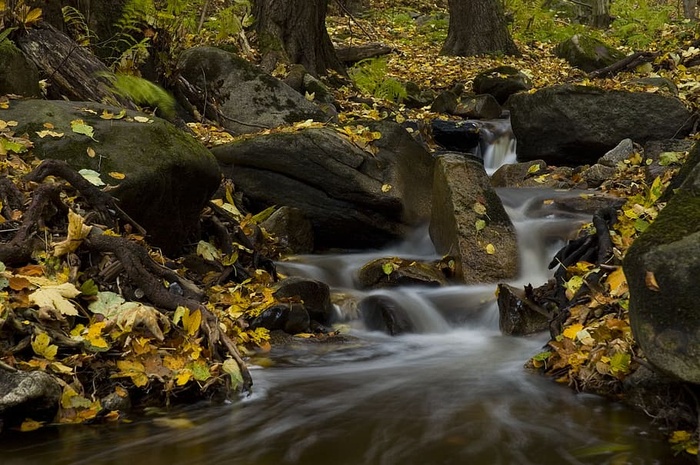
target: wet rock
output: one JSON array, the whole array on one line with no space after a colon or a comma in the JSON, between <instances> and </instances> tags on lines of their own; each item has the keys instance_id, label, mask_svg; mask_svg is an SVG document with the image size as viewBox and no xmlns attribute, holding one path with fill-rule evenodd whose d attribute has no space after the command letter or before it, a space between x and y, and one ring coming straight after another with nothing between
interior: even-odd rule
<instances>
[{"instance_id":1,"label":"wet rock","mask_svg":"<svg viewBox=\"0 0 700 465\"><path fill-rule=\"evenodd\" d=\"M387 296L373 295L362 300L359 305L361 317L368 330L382 331L393 336L408 333L415 332L415 328L406 311L395 301Z\"/></svg>"},{"instance_id":2,"label":"wet rock","mask_svg":"<svg viewBox=\"0 0 700 465\"><path fill-rule=\"evenodd\" d=\"M359 271L357 278L358 284L361 289L373 289L408 285L441 286L447 285L448 281L442 269L449 271L447 264L441 262L431 263L425 263L393 257L376 259L364 265Z\"/></svg>"},{"instance_id":3,"label":"wet rock","mask_svg":"<svg viewBox=\"0 0 700 465\"><path fill-rule=\"evenodd\" d=\"M493 187L527 187L550 188L564 188L571 187L570 178L573 170L565 167L557 168L550 170L544 160L533 160L528 162L516 163L504 165L494 172L491 178L491 183Z\"/></svg>"},{"instance_id":4,"label":"wet rock","mask_svg":"<svg viewBox=\"0 0 700 465\"><path fill-rule=\"evenodd\" d=\"M578 166L596 163L599 158L618 145L621 140L628 138L640 144L653 140L685 137L693 127L694 117L679 99L651 93L608 90L585 86L562 85L545 88L533 93L519 93L509 100L512 128L518 143L518 161L541 159L555 166Z\"/></svg>"},{"instance_id":5,"label":"wet rock","mask_svg":"<svg viewBox=\"0 0 700 465\"><path fill-rule=\"evenodd\" d=\"M177 67L183 77L193 85L221 104L219 110L225 116L215 115L205 115L215 120L220 120L222 125L232 132L239 134L259 131L260 127L271 128L309 119L324 121L328 118L319 108L295 90L236 55L214 47L195 47L187 50L181 54Z\"/></svg>"},{"instance_id":6,"label":"wet rock","mask_svg":"<svg viewBox=\"0 0 700 465\"><path fill-rule=\"evenodd\" d=\"M511 95L527 90L533 87L529 77L514 67L508 66L499 66L480 73L474 78L473 85L474 94L491 94L501 106L508 100Z\"/></svg>"},{"instance_id":7,"label":"wet rock","mask_svg":"<svg viewBox=\"0 0 700 465\"><path fill-rule=\"evenodd\" d=\"M695 165L679 188L652 224L634 242L625 256L623 267L630 290L630 321L634 336L648 360L658 371L687 382L700 383L700 314L697 310L700 299L700 288L697 284L697 278L700 274L700 165Z\"/></svg>"},{"instance_id":8,"label":"wet rock","mask_svg":"<svg viewBox=\"0 0 700 465\"><path fill-rule=\"evenodd\" d=\"M260 224L265 230L277 237L286 254L302 254L311 253L314 248L314 239L313 228L309 220L301 209L287 206L282 206Z\"/></svg>"},{"instance_id":9,"label":"wet rock","mask_svg":"<svg viewBox=\"0 0 700 465\"><path fill-rule=\"evenodd\" d=\"M0 430L2 425L11 426L18 424L27 418L31 418L38 421L51 421L57 412L62 393L62 388L54 378L48 374L40 371L24 372L13 372L0 368Z\"/></svg>"},{"instance_id":10,"label":"wet rock","mask_svg":"<svg viewBox=\"0 0 700 465\"><path fill-rule=\"evenodd\" d=\"M474 96L462 96L456 106L451 112L452 114L466 118L481 119L496 119L500 117L502 113L502 108L493 96L489 94L482 94Z\"/></svg>"},{"instance_id":11,"label":"wet rock","mask_svg":"<svg viewBox=\"0 0 700 465\"><path fill-rule=\"evenodd\" d=\"M436 162L433 196L433 207L429 231L437 252L455 257L455 278L468 284L497 282L515 277L518 271L518 252L515 230L498 196L490 185L490 181L482 165L455 154L448 154L437 157Z\"/></svg>"},{"instance_id":12,"label":"wet rock","mask_svg":"<svg viewBox=\"0 0 700 465\"><path fill-rule=\"evenodd\" d=\"M581 34L577 34L561 43L555 48L554 52L557 57L565 59L572 66L580 69L586 72L591 72L608 66L624 58L625 54L608 45L602 41L593 37Z\"/></svg>"},{"instance_id":13,"label":"wet rock","mask_svg":"<svg viewBox=\"0 0 700 465\"><path fill-rule=\"evenodd\" d=\"M479 145L480 137L480 128L478 124L470 121L445 121L436 119L431 122L431 129L434 141L448 151L452 151L466 153L474 153Z\"/></svg>"},{"instance_id":14,"label":"wet rock","mask_svg":"<svg viewBox=\"0 0 700 465\"><path fill-rule=\"evenodd\" d=\"M278 299L289 298L296 298L301 301L308 314L311 319L323 325L327 325L331 323L334 315L334 311L330 298L330 289L328 285L319 281L298 277L289 277L279 282L275 288L274 297Z\"/></svg>"},{"instance_id":15,"label":"wet rock","mask_svg":"<svg viewBox=\"0 0 700 465\"><path fill-rule=\"evenodd\" d=\"M506 335L517 336L522 336L541 332L549 329L549 317L543 309L536 305L532 299L528 299L524 290L516 288L507 284L499 284L497 290L497 299L499 311L499 327L502 333Z\"/></svg>"},{"instance_id":16,"label":"wet rock","mask_svg":"<svg viewBox=\"0 0 700 465\"><path fill-rule=\"evenodd\" d=\"M192 137L165 120L134 111L126 111L126 117L119 119L104 119L99 116L104 111L117 115L123 109L90 102L47 101L43 100L19 100L12 102L9 109L3 110L3 118L20 122L14 130L19 134L28 133L35 146L34 152L37 156L65 160L74 170L89 169L102 173L101 180L111 185L109 193L119 200L120 207L147 230L149 243L164 250L166 254L174 253L181 248L190 234L198 228L201 211L221 183L221 173L215 159L207 149ZM94 130L94 140L71 130L71 121L81 119ZM38 137L35 132L44 129L47 122L53 124L55 131L64 133L63 137ZM118 180L103 173L121 172L126 178ZM133 120L136 116L148 118L151 123L146 124ZM87 148L93 148L99 156L91 157L87 156Z\"/></svg>"},{"instance_id":17,"label":"wet rock","mask_svg":"<svg viewBox=\"0 0 700 465\"><path fill-rule=\"evenodd\" d=\"M310 317L304 305L300 303L290 303L288 304L281 304L275 305L263 311L260 315L249 322L250 327L253 329L261 327L271 331L280 330L290 334L296 334L310 331Z\"/></svg>"},{"instance_id":18,"label":"wet rock","mask_svg":"<svg viewBox=\"0 0 700 465\"><path fill-rule=\"evenodd\" d=\"M312 223L316 248L357 248L380 247L388 242L402 238L406 233L425 221L429 214L433 163L432 156L399 125L388 121L366 122L371 130L381 133L381 138L372 143L378 153L373 154L361 149L332 128L313 128L291 133L270 134L219 146L212 149L224 172L245 195L251 210L260 211L273 205L297 207Z\"/></svg>"},{"instance_id":19,"label":"wet rock","mask_svg":"<svg viewBox=\"0 0 700 465\"><path fill-rule=\"evenodd\" d=\"M569 212L577 214L588 214L592 215L601 209L608 208L616 209L624 205L626 199L610 195L597 192L571 190L572 195L579 191L581 195L575 195L556 197L552 199L550 206L555 210Z\"/></svg>"},{"instance_id":20,"label":"wet rock","mask_svg":"<svg viewBox=\"0 0 700 465\"><path fill-rule=\"evenodd\" d=\"M641 85L647 87L663 89L672 94L678 96L678 89L674 82L666 78L662 77L645 77L643 78L636 79L631 82L637 85Z\"/></svg>"},{"instance_id":21,"label":"wet rock","mask_svg":"<svg viewBox=\"0 0 700 465\"><path fill-rule=\"evenodd\" d=\"M420 108L428 106L436 99L435 92L431 89L422 89L415 83L411 81L404 83L407 95L404 101L405 105L410 108Z\"/></svg>"}]
</instances>

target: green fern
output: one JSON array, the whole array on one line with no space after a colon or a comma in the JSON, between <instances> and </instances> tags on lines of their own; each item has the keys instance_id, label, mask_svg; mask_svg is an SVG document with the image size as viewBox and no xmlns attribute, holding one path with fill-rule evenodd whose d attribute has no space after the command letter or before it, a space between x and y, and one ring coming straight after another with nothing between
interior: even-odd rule
<instances>
[{"instance_id":1,"label":"green fern","mask_svg":"<svg viewBox=\"0 0 700 465\"><path fill-rule=\"evenodd\" d=\"M92 30L88 26L85 16L80 11L73 7L69 6L66 6L62 8L63 19L66 26L73 39L80 45L86 47L91 45L95 41L96 36Z\"/></svg>"},{"instance_id":2,"label":"green fern","mask_svg":"<svg viewBox=\"0 0 700 465\"><path fill-rule=\"evenodd\" d=\"M386 60L382 58L371 58L359 62L349 70L349 74L355 84L361 91L372 95L376 97L395 102L401 102L407 95L406 89L400 82L393 78L386 76L387 68Z\"/></svg>"},{"instance_id":3,"label":"green fern","mask_svg":"<svg viewBox=\"0 0 700 465\"><path fill-rule=\"evenodd\" d=\"M161 87L145 79L131 75L104 73L100 75L106 78L111 82L114 92L127 98L140 105L146 105L156 109L166 118L172 118L175 114L175 101L174 97Z\"/></svg>"}]
</instances>

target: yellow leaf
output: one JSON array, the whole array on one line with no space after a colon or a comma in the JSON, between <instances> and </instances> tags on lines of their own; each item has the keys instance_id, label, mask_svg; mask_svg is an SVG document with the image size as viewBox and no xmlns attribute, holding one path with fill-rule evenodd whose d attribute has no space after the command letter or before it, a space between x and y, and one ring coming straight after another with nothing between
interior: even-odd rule
<instances>
[{"instance_id":1,"label":"yellow leaf","mask_svg":"<svg viewBox=\"0 0 700 465\"><path fill-rule=\"evenodd\" d=\"M393 187L389 184L383 184L381 188L382 192L386 193L390 191L392 188Z\"/></svg>"},{"instance_id":2,"label":"yellow leaf","mask_svg":"<svg viewBox=\"0 0 700 465\"><path fill-rule=\"evenodd\" d=\"M42 14L42 10L39 8L35 8L29 11L24 19L24 25L28 25L37 21L41 18Z\"/></svg>"},{"instance_id":3,"label":"yellow leaf","mask_svg":"<svg viewBox=\"0 0 700 465\"><path fill-rule=\"evenodd\" d=\"M564 337L574 340L579 332L583 329L583 325L578 323L577 323L567 327L562 333Z\"/></svg>"},{"instance_id":4,"label":"yellow leaf","mask_svg":"<svg viewBox=\"0 0 700 465\"><path fill-rule=\"evenodd\" d=\"M496 251L494 245L490 243L489 242L485 248L487 254L491 255L495 254Z\"/></svg>"},{"instance_id":5,"label":"yellow leaf","mask_svg":"<svg viewBox=\"0 0 700 465\"><path fill-rule=\"evenodd\" d=\"M134 120L141 123L147 123L153 121L148 118L149 117L140 116L136 116L135 115Z\"/></svg>"},{"instance_id":6,"label":"yellow leaf","mask_svg":"<svg viewBox=\"0 0 700 465\"><path fill-rule=\"evenodd\" d=\"M49 360L53 360L57 353L58 347L55 345L50 344L51 340L49 336L45 333L41 333L34 337L31 343L33 351L38 355L43 357Z\"/></svg>"},{"instance_id":7,"label":"yellow leaf","mask_svg":"<svg viewBox=\"0 0 700 465\"><path fill-rule=\"evenodd\" d=\"M183 326L188 335L193 336L196 334L199 329L201 322L202 318L201 313L198 309L191 313L188 308L182 316Z\"/></svg>"},{"instance_id":8,"label":"yellow leaf","mask_svg":"<svg viewBox=\"0 0 700 465\"><path fill-rule=\"evenodd\" d=\"M145 372L145 368L143 364L137 361L127 360L117 360L117 366L120 372L112 376L115 377L130 377L135 386L142 387L148 384L148 377Z\"/></svg>"},{"instance_id":9,"label":"yellow leaf","mask_svg":"<svg viewBox=\"0 0 700 465\"><path fill-rule=\"evenodd\" d=\"M627 282L622 267L620 267L609 274L606 280L608 287L611 296L618 297L624 295L628 290Z\"/></svg>"},{"instance_id":10,"label":"yellow leaf","mask_svg":"<svg viewBox=\"0 0 700 465\"><path fill-rule=\"evenodd\" d=\"M88 334L84 336L84 340L88 342L92 348L98 351L105 350L109 349L109 345L107 341L102 337L102 333L104 329L107 324L107 321L103 321L101 322L96 322L89 326L87 333Z\"/></svg>"},{"instance_id":11,"label":"yellow leaf","mask_svg":"<svg viewBox=\"0 0 700 465\"><path fill-rule=\"evenodd\" d=\"M24 420L20 427L20 431L24 432L28 432L36 430L40 428L44 425L44 422L41 422L33 420L29 418L25 419L27 420Z\"/></svg>"},{"instance_id":12,"label":"yellow leaf","mask_svg":"<svg viewBox=\"0 0 700 465\"><path fill-rule=\"evenodd\" d=\"M54 256L61 256L75 251L90 232L93 226L86 226L82 217L69 209L68 214L69 225L68 223L68 234L66 239L58 243L54 244Z\"/></svg>"},{"instance_id":13,"label":"yellow leaf","mask_svg":"<svg viewBox=\"0 0 700 465\"><path fill-rule=\"evenodd\" d=\"M47 137L48 136L55 137L59 138L64 136L64 133L50 130L43 130L41 131L36 131L36 134L41 138Z\"/></svg>"},{"instance_id":14,"label":"yellow leaf","mask_svg":"<svg viewBox=\"0 0 700 465\"><path fill-rule=\"evenodd\" d=\"M530 166L527 171L528 174L533 174L541 170L540 165L541 164L534 164Z\"/></svg>"},{"instance_id":15,"label":"yellow leaf","mask_svg":"<svg viewBox=\"0 0 700 465\"><path fill-rule=\"evenodd\" d=\"M126 177L125 174L118 172L109 172L108 175L113 178L119 180L121 180L125 178Z\"/></svg>"},{"instance_id":16,"label":"yellow leaf","mask_svg":"<svg viewBox=\"0 0 700 465\"><path fill-rule=\"evenodd\" d=\"M159 418L155 418L153 421L154 424L161 427L168 427L172 429L189 429L194 427L195 425L191 420L184 418L175 418L161 417Z\"/></svg>"},{"instance_id":17,"label":"yellow leaf","mask_svg":"<svg viewBox=\"0 0 700 465\"><path fill-rule=\"evenodd\" d=\"M478 201L474 203L472 207L473 211L479 215L485 215L486 213L486 209L485 205Z\"/></svg>"},{"instance_id":18,"label":"yellow leaf","mask_svg":"<svg viewBox=\"0 0 700 465\"><path fill-rule=\"evenodd\" d=\"M96 152L95 151L92 147L88 147L86 150L87 154L90 158L94 158L96 156Z\"/></svg>"},{"instance_id":19,"label":"yellow leaf","mask_svg":"<svg viewBox=\"0 0 700 465\"><path fill-rule=\"evenodd\" d=\"M178 386L182 386L186 384L187 384L188 381L192 379L193 375L192 371L188 369L184 369L176 375L175 380L175 381Z\"/></svg>"},{"instance_id":20,"label":"yellow leaf","mask_svg":"<svg viewBox=\"0 0 700 465\"><path fill-rule=\"evenodd\" d=\"M77 307L67 299L73 298L81 293L72 283L64 283L59 285L50 285L44 286L29 295L29 301L41 307L46 306L55 308L64 315L69 315L74 316L78 314Z\"/></svg>"}]
</instances>

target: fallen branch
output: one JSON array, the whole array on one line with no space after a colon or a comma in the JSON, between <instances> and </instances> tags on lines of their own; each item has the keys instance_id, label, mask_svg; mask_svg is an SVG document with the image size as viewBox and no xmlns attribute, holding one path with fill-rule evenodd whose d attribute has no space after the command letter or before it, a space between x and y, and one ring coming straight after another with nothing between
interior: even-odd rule
<instances>
[{"instance_id":1,"label":"fallen branch","mask_svg":"<svg viewBox=\"0 0 700 465\"><path fill-rule=\"evenodd\" d=\"M624 70L628 70L633 69L642 64L651 61L657 57L659 53L653 52L636 52L606 67L590 72L588 76L591 78L597 78L615 74Z\"/></svg>"}]
</instances>

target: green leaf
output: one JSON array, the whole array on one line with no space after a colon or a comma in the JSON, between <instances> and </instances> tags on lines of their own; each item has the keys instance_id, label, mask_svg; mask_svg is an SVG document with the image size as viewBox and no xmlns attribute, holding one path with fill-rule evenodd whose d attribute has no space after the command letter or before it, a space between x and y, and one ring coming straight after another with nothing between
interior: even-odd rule
<instances>
[{"instance_id":1,"label":"green leaf","mask_svg":"<svg viewBox=\"0 0 700 465\"><path fill-rule=\"evenodd\" d=\"M274 205L258 213L251 218L252 223L257 224L258 224L264 221L272 215L275 211L277 207Z\"/></svg>"},{"instance_id":2,"label":"green leaf","mask_svg":"<svg viewBox=\"0 0 700 465\"><path fill-rule=\"evenodd\" d=\"M1 153L2 151L9 152L13 152L19 154L27 151L27 147L23 145L9 140L3 137L0 137L0 145L3 150L0 150Z\"/></svg>"},{"instance_id":3,"label":"green leaf","mask_svg":"<svg viewBox=\"0 0 700 465\"><path fill-rule=\"evenodd\" d=\"M111 319L118 315L121 311L121 306L125 301L125 299L116 293L109 291L97 292L97 300L89 304L88 309L94 313L103 315L109 319Z\"/></svg>"},{"instance_id":4,"label":"green leaf","mask_svg":"<svg viewBox=\"0 0 700 465\"><path fill-rule=\"evenodd\" d=\"M475 222L475 227L477 231L479 231L483 230L486 226L486 221L482 219L480 219Z\"/></svg>"},{"instance_id":5,"label":"green leaf","mask_svg":"<svg viewBox=\"0 0 700 465\"><path fill-rule=\"evenodd\" d=\"M549 359L549 358L552 354L552 352L548 351L543 351L532 357L532 360L539 361L545 361Z\"/></svg>"},{"instance_id":6,"label":"green leaf","mask_svg":"<svg viewBox=\"0 0 700 465\"><path fill-rule=\"evenodd\" d=\"M388 276L392 274L395 269L395 265L391 262L387 262L382 265L382 269L384 273Z\"/></svg>"},{"instance_id":7,"label":"green leaf","mask_svg":"<svg viewBox=\"0 0 700 465\"><path fill-rule=\"evenodd\" d=\"M211 374L209 368L206 363L202 362L194 362L191 367L192 372L195 379L199 381L205 381L211 377Z\"/></svg>"},{"instance_id":8,"label":"green leaf","mask_svg":"<svg viewBox=\"0 0 700 465\"><path fill-rule=\"evenodd\" d=\"M197 255L205 259L211 261L218 261L221 257L221 253L215 246L208 242L204 241L199 241L197 247L196 251Z\"/></svg>"},{"instance_id":9,"label":"green leaf","mask_svg":"<svg viewBox=\"0 0 700 465\"><path fill-rule=\"evenodd\" d=\"M235 360L228 358L222 365L223 371L230 375L232 383L232 387L235 388L240 385L244 382L238 363Z\"/></svg>"},{"instance_id":10,"label":"green leaf","mask_svg":"<svg viewBox=\"0 0 700 465\"><path fill-rule=\"evenodd\" d=\"M636 231L640 232L644 232L649 226L651 224L647 221L642 219L636 219L634 223L634 227Z\"/></svg>"},{"instance_id":11,"label":"green leaf","mask_svg":"<svg viewBox=\"0 0 700 465\"><path fill-rule=\"evenodd\" d=\"M611 357L610 365L612 374L625 374L629 372L629 367L631 360L630 354L626 353L617 353Z\"/></svg>"},{"instance_id":12,"label":"green leaf","mask_svg":"<svg viewBox=\"0 0 700 465\"><path fill-rule=\"evenodd\" d=\"M100 177L100 173L93 170L87 169L82 169L77 172L92 184L99 187L102 186L107 185L102 181Z\"/></svg>"},{"instance_id":13,"label":"green leaf","mask_svg":"<svg viewBox=\"0 0 700 465\"><path fill-rule=\"evenodd\" d=\"M659 155L659 164L662 166L667 166L673 164L677 164L681 163L681 159L685 153L679 152L664 152Z\"/></svg>"},{"instance_id":14,"label":"green leaf","mask_svg":"<svg viewBox=\"0 0 700 465\"><path fill-rule=\"evenodd\" d=\"M97 142L94 138L94 128L86 123L82 119L79 119L71 121L71 130L76 133L89 137Z\"/></svg>"},{"instance_id":15,"label":"green leaf","mask_svg":"<svg viewBox=\"0 0 700 465\"><path fill-rule=\"evenodd\" d=\"M98 294L99 290L98 286L95 283L92 279L88 279L88 280L84 282L81 286L80 290L82 295L87 296L93 296Z\"/></svg>"}]
</instances>

